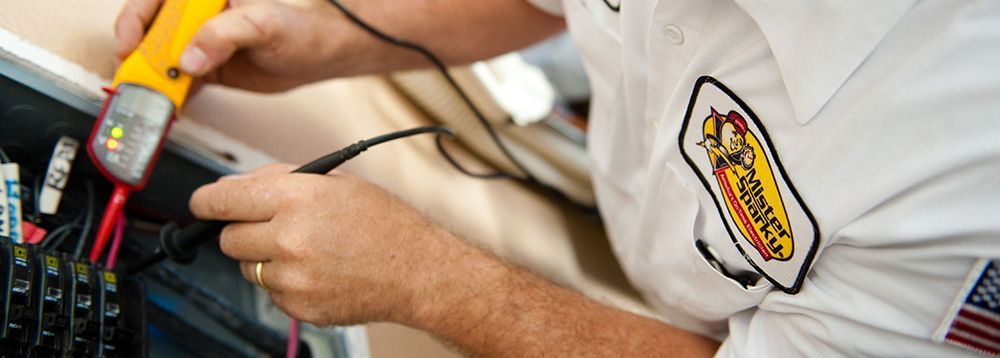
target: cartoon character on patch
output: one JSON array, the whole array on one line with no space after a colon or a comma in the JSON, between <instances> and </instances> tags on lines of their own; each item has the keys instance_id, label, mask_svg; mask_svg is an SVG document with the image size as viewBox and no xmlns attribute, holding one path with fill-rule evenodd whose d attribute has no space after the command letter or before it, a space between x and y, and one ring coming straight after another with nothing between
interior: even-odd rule
<instances>
[{"instance_id":1,"label":"cartoon character on patch","mask_svg":"<svg viewBox=\"0 0 1000 358\"><path fill-rule=\"evenodd\" d=\"M747 170L751 169L755 156L753 147L748 144L745 138L747 133L747 127L745 119L735 111L731 111L724 117L711 107L711 116L716 128L712 133L705 132L705 140L697 144L714 153L714 170L725 169L733 165L738 165Z\"/></svg>"},{"instance_id":2,"label":"cartoon character on patch","mask_svg":"<svg viewBox=\"0 0 1000 358\"><path fill-rule=\"evenodd\" d=\"M784 261L791 259L794 248L791 228L778 187L766 154L758 138L749 128L746 120L739 112L732 110L723 116L712 106L710 115L705 119L703 126L703 140L696 144L705 148L713 167L713 172L732 221L745 238L758 252L765 261L775 260Z\"/></svg>"}]
</instances>

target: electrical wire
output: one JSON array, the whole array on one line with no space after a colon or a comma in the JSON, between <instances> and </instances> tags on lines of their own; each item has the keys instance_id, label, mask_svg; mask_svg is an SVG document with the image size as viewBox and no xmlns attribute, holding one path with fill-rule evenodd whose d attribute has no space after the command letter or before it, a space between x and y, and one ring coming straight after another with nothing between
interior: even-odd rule
<instances>
[{"instance_id":1,"label":"electrical wire","mask_svg":"<svg viewBox=\"0 0 1000 358\"><path fill-rule=\"evenodd\" d=\"M475 173L468 170L457 162L452 156L444 147L443 137L438 135L435 139L435 144L438 150L446 160L457 170L463 174L472 177L482 179L519 179L514 177L503 171L499 171L492 173Z\"/></svg>"},{"instance_id":2,"label":"electrical wire","mask_svg":"<svg viewBox=\"0 0 1000 358\"><path fill-rule=\"evenodd\" d=\"M29 213L29 202L31 207L37 207L33 188L26 185L23 181L19 184L20 192L20 198L22 205L22 221L37 224L37 220L38 216L33 208Z\"/></svg>"},{"instance_id":3,"label":"electrical wire","mask_svg":"<svg viewBox=\"0 0 1000 358\"><path fill-rule=\"evenodd\" d=\"M107 260L105 265L108 270L113 269L115 266L120 247L124 236L125 216L124 212L120 212L114 227L113 237Z\"/></svg>"},{"instance_id":4,"label":"electrical wire","mask_svg":"<svg viewBox=\"0 0 1000 358\"><path fill-rule=\"evenodd\" d=\"M370 138L362 141L366 147L370 147L391 141L415 135L427 133L433 133L448 136L453 136L454 134L452 130L444 126L423 126L389 133Z\"/></svg>"},{"instance_id":5,"label":"electrical wire","mask_svg":"<svg viewBox=\"0 0 1000 358\"><path fill-rule=\"evenodd\" d=\"M287 345L286 350L286 358L295 358L298 354L300 323L297 319L290 319L288 333Z\"/></svg>"},{"instance_id":6,"label":"electrical wire","mask_svg":"<svg viewBox=\"0 0 1000 358\"><path fill-rule=\"evenodd\" d=\"M520 161L516 159L480 110L471 100L468 95L457 83L447 70L446 66L436 55L426 48L413 42L392 36L372 26L357 16L338 0L329 0L331 4L353 23L378 39L398 47L404 48L418 53L427 59L433 65L469 108L487 133L491 140L498 148L518 169L524 173L523 177L514 174L501 171L491 174L472 175L478 178L510 178L533 182L538 182ZM461 166L439 145L439 149L449 162L463 173L472 173Z\"/></svg>"},{"instance_id":7,"label":"electrical wire","mask_svg":"<svg viewBox=\"0 0 1000 358\"><path fill-rule=\"evenodd\" d=\"M87 238L92 225L95 201L95 197L93 183L88 180L85 184L87 192L86 207L86 212L83 224L83 227L79 235L74 252L74 260L79 261L82 255Z\"/></svg>"},{"instance_id":8,"label":"electrical wire","mask_svg":"<svg viewBox=\"0 0 1000 358\"><path fill-rule=\"evenodd\" d=\"M593 214L598 214L595 206L577 201L558 188L538 180L510 151L493 126L485 117L480 109L473 103L468 95L449 73L443 61L431 51L425 47L413 42L390 35L376 28L363 20L351 11L338 0L328 0L336 8L351 22L378 39L395 46L416 52L425 57L445 79L448 84L459 96L462 101L472 112L491 140L509 161L522 172L523 176L501 170L490 173L475 173L462 166L445 148L441 136L436 137L436 146L441 155L458 171L468 176L481 179L512 179L537 187L578 208L585 212Z\"/></svg>"},{"instance_id":9,"label":"electrical wire","mask_svg":"<svg viewBox=\"0 0 1000 358\"><path fill-rule=\"evenodd\" d=\"M68 237L72 230L79 228L86 214L86 207L79 209L79 211L74 218L70 221L63 224L48 232L40 244L40 245L45 251L50 253L60 246L66 237ZM85 204L81 204L82 207Z\"/></svg>"},{"instance_id":10,"label":"electrical wire","mask_svg":"<svg viewBox=\"0 0 1000 358\"><path fill-rule=\"evenodd\" d=\"M10 158L5 151L1 148L0 149L0 163L9 163L11 162Z\"/></svg>"},{"instance_id":11,"label":"electrical wire","mask_svg":"<svg viewBox=\"0 0 1000 358\"><path fill-rule=\"evenodd\" d=\"M179 230L174 224L167 224L160 232L160 245L149 255L141 258L129 264L125 269L126 276L135 274L167 258L183 263L189 262L194 259L195 248L200 244L216 237L222 229L229 222L219 221L197 221ZM447 136L452 136L453 132L449 128L442 126L424 126L390 133L357 142L306 164L293 171L295 173L325 174L347 161L374 146L394 140L425 133Z\"/></svg>"},{"instance_id":12,"label":"electrical wire","mask_svg":"<svg viewBox=\"0 0 1000 358\"><path fill-rule=\"evenodd\" d=\"M77 227L78 222L74 220L74 222L62 225L53 230L46 235L41 244L42 248L49 252L53 251L60 245L73 229Z\"/></svg>"},{"instance_id":13,"label":"electrical wire","mask_svg":"<svg viewBox=\"0 0 1000 358\"><path fill-rule=\"evenodd\" d=\"M36 221L41 219L40 204L40 191L41 181L42 175L36 175L33 184L32 192L34 207L34 215Z\"/></svg>"},{"instance_id":14,"label":"electrical wire","mask_svg":"<svg viewBox=\"0 0 1000 358\"><path fill-rule=\"evenodd\" d=\"M121 185L115 184L111 197L107 204L103 215L89 255L89 259L91 263L97 263L102 255L114 225L115 220L122 211L125 203L129 195L129 189Z\"/></svg>"}]
</instances>

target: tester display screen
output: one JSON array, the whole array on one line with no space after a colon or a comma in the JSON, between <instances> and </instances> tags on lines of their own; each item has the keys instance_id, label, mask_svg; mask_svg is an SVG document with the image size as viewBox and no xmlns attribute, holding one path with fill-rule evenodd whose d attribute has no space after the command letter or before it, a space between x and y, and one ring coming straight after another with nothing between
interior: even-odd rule
<instances>
[{"instance_id":1,"label":"tester display screen","mask_svg":"<svg viewBox=\"0 0 1000 358\"><path fill-rule=\"evenodd\" d=\"M118 86L110 102L90 145L94 155L107 172L126 184L133 185L140 184L168 126L174 107L168 98L157 92L141 86L125 83Z\"/></svg>"}]
</instances>

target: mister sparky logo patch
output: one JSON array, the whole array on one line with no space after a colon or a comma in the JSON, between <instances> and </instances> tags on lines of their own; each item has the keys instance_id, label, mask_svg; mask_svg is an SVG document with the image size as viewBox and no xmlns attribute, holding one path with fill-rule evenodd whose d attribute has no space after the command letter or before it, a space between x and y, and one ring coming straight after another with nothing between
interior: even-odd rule
<instances>
[{"instance_id":1,"label":"mister sparky logo patch","mask_svg":"<svg viewBox=\"0 0 1000 358\"><path fill-rule=\"evenodd\" d=\"M762 123L744 101L714 78L706 76L699 79L692 94L679 140L683 156L704 185L718 210L719 216L735 246L749 263L772 283L788 293L798 292L816 253L819 234L813 217L795 190L784 169Z\"/></svg>"},{"instance_id":2,"label":"mister sparky logo patch","mask_svg":"<svg viewBox=\"0 0 1000 358\"><path fill-rule=\"evenodd\" d=\"M711 113L703 122L703 140L697 143L704 148L713 165L713 173L721 191L730 216L736 220L738 228L742 235L757 251L765 261L775 260L786 261L794 255L794 244L784 207L765 153L761 149L760 142L755 134L748 130L747 120L735 110L730 110L725 116L718 113L715 108L711 108Z\"/></svg>"}]
</instances>

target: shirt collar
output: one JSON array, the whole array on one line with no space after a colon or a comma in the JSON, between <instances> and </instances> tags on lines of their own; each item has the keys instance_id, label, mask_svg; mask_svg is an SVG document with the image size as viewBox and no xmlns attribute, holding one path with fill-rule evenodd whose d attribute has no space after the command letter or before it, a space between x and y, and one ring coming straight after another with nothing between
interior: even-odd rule
<instances>
[{"instance_id":1,"label":"shirt collar","mask_svg":"<svg viewBox=\"0 0 1000 358\"><path fill-rule=\"evenodd\" d=\"M791 0L768 1L762 0L736 0L757 23L770 45L780 71L798 121L804 124L811 120L865 60L893 27L912 7L917 0L819 0L813 1Z\"/></svg>"}]
</instances>

